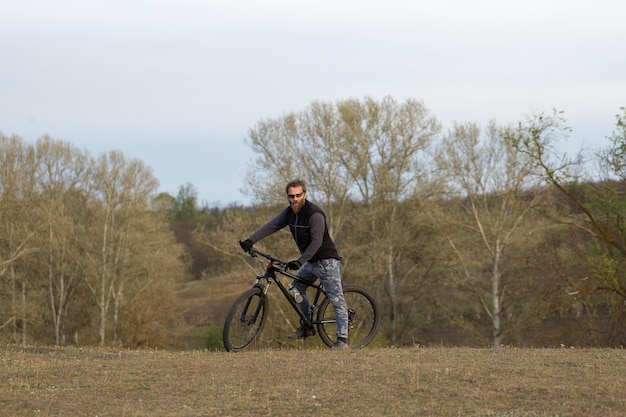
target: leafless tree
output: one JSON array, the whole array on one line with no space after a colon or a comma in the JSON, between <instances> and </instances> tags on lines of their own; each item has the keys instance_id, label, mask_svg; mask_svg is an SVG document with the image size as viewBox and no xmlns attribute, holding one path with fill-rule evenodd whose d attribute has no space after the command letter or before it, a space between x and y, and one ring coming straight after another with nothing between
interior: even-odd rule
<instances>
[{"instance_id":1,"label":"leafless tree","mask_svg":"<svg viewBox=\"0 0 626 417\"><path fill-rule=\"evenodd\" d=\"M45 280L49 299L49 315L54 326L55 345L63 344L64 329L69 309L73 300L73 295L82 280L79 266L80 252L77 240L80 234L80 225L83 220L82 215L85 211L84 181L88 176L88 154L84 151L79 150L67 143L45 136L38 140L34 148L38 195L38 202L31 212L31 218L37 218L43 224L38 238L41 251L37 268L32 270L35 275Z\"/></svg>"},{"instance_id":2,"label":"leafless tree","mask_svg":"<svg viewBox=\"0 0 626 417\"><path fill-rule=\"evenodd\" d=\"M391 326L390 339L396 338L394 328L397 316L398 294L402 281L413 275L412 269L407 267L402 278L395 276L413 237L407 236L406 219L416 213L409 208L429 176L428 169L427 151L440 128L439 124L420 101L410 100L400 103L389 96L380 101L369 98L339 101L335 104L314 102L309 108L301 112L262 122L248 133L253 148L259 156L248 180L249 187L271 196L270 188L282 191L281 185L294 176L309 179L314 195L320 195L327 211L331 233L341 237L349 220L354 224L350 233L357 233L355 227L363 228L367 236L369 257L362 257L359 262L375 261L368 269L372 283L384 282L384 289L389 298ZM262 183L260 173L264 173L268 180Z\"/></svg>"},{"instance_id":3,"label":"leafless tree","mask_svg":"<svg viewBox=\"0 0 626 417\"><path fill-rule=\"evenodd\" d=\"M37 218L28 215L36 203L36 187L35 164L32 148L28 146L17 136L6 137L0 133L0 280L2 287L0 294L4 299L1 304L7 309L2 312L0 328L11 334L12 340L24 344L28 342L29 324L34 316L28 296L33 284L33 277L29 275L23 265L39 251L36 236L42 225Z\"/></svg>"},{"instance_id":4,"label":"leafless tree","mask_svg":"<svg viewBox=\"0 0 626 417\"><path fill-rule=\"evenodd\" d=\"M484 130L476 123L456 124L443 142L438 157L439 166L447 178L450 198L455 204L446 230L450 247L458 259L458 270L464 281L478 299L491 323L491 344L496 347L501 344L503 331L503 305L505 294L507 252L514 252L516 248L516 237L522 230L523 221L530 211L538 203L537 184L532 182L532 163L525 155L518 152L504 137L502 129L492 122ZM482 289L484 280L490 284L489 298L485 297ZM478 245L471 243L472 233L480 240Z\"/></svg>"},{"instance_id":5,"label":"leafless tree","mask_svg":"<svg viewBox=\"0 0 626 417\"><path fill-rule=\"evenodd\" d=\"M117 342L118 334L119 314L129 287L133 287L133 295L152 284L155 276L161 276L157 271L162 264L149 255L160 249L151 242L156 237L151 231L158 219L150 209L151 197L155 195L158 184L151 171L139 160L129 160L118 152L110 152L99 157L93 164L89 187L89 195L92 199L89 205L90 212L86 230L88 234L84 236L83 249L87 261L83 265L84 277L99 310L99 332L100 344L105 344L110 318L113 342ZM169 256L179 256L174 250Z\"/></svg>"},{"instance_id":6,"label":"leafless tree","mask_svg":"<svg viewBox=\"0 0 626 417\"><path fill-rule=\"evenodd\" d=\"M345 220L345 213L343 209L347 203L351 182L341 160L341 155L346 150L339 148L340 122L334 105L329 103L314 102L306 109L297 113L291 113L275 119L268 119L260 122L253 128L249 130L248 139L250 145L258 156L247 177L247 190L262 203L273 205L285 199L284 188L288 181L295 178L300 178L306 181L310 198L323 206L326 211L329 231L333 237L339 235L341 226Z\"/></svg>"}]
</instances>

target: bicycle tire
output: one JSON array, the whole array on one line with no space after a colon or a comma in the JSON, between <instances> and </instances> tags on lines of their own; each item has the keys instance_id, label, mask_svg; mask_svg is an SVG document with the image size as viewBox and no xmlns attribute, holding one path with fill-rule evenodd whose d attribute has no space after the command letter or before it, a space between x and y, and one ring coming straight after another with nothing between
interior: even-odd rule
<instances>
[{"instance_id":1,"label":"bicycle tire","mask_svg":"<svg viewBox=\"0 0 626 417\"><path fill-rule=\"evenodd\" d=\"M363 347L370 343L376 335L381 325L381 318L378 303L374 296L370 291L363 287L349 284L343 286L344 295L349 312L349 330L348 343L350 347L354 349ZM336 342L336 325L334 309L328 298L325 298L320 305L317 315L317 328L320 337L325 344L330 347Z\"/></svg>"},{"instance_id":2,"label":"bicycle tire","mask_svg":"<svg viewBox=\"0 0 626 417\"><path fill-rule=\"evenodd\" d=\"M239 352L251 347L261 332L267 320L268 312L268 300L262 289L258 287L252 287L244 292L235 300L228 313L225 320L222 336L225 349L230 352Z\"/></svg>"}]
</instances>

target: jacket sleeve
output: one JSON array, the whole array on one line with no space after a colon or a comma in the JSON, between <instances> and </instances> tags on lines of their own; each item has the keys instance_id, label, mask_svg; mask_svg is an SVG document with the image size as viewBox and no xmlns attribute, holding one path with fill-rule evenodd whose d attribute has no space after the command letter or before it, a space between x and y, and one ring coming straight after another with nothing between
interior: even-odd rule
<instances>
[{"instance_id":1,"label":"jacket sleeve","mask_svg":"<svg viewBox=\"0 0 626 417\"><path fill-rule=\"evenodd\" d=\"M315 255L322 245L325 228L325 221L324 216L320 213L315 213L309 218L310 238L310 242L309 244L298 260L303 264L311 259Z\"/></svg>"},{"instance_id":2,"label":"jacket sleeve","mask_svg":"<svg viewBox=\"0 0 626 417\"><path fill-rule=\"evenodd\" d=\"M273 219L268 222L252 234L249 238L253 243L256 243L268 236L283 228L288 225L287 210L292 210L289 206L288 208L284 210Z\"/></svg>"}]
</instances>

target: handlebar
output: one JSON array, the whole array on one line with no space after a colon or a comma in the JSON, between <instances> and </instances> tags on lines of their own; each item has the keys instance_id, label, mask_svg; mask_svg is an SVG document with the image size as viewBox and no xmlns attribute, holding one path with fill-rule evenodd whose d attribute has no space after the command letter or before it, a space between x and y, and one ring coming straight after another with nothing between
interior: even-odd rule
<instances>
[{"instance_id":1,"label":"handlebar","mask_svg":"<svg viewBox=\"0 0 626 417\"><path fill-rule=\"evenodd\" d=\"M251 248L249 252L247 253L249 253L251 257L256 257L259 255L265 258L275 264L283 268L285 268L287 264L287 262L280 259L274 257L274 256L264 253L260 251L255 248Z\"/></svg>"}]
</instances>

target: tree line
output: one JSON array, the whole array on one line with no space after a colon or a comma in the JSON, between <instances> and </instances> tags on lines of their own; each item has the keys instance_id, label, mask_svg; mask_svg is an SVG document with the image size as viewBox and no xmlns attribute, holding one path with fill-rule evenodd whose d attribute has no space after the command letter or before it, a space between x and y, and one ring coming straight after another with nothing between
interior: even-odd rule
<instances>
[{"instance_id":1,"label":"tree line","mask_svg":"<svg viewBox=\"0 0 626 417\"><path fill-rule=\"evenodd\" d=\"M532 343L534 333L542 344L546 337L541 326L547 327L551 319L572 313L586 321L575 320L576 332L566 328L562 333L577 335L573 343L621 344L624 340L623 224L624 146L624 108L617 116L616 129L607 148L590 155L579 153L572 156L557 153L557 146L566 141L571 133L561 112L556 111L528 116L515 125L498 125L494 120L485 126L472 122L457 122L446 132L420 101L409 99L401 103L389 96L379 101L373 99L314 102L305 110L261 121L249 130L248 142L258 156L251 169L246 189L253 190L258 201L269 203L283 199L281 185L294 176L308 179L311 197L327 209L330 229L344 252L345 276L375 289L385 307L387 344L403 344L427 338L420 330L432 325L465 329L467 339L485 345Z\"/></svg>"},{"instance_id":2,"label":"tree line","mask_svg":"<svg viewBox=\"0 0 626 417\"><path fill-rule=\"evenodd\" d=\"M111 152L94 157L68 143L45 136L33 144L25 143L20 137L0 135L0 329L3 341L16 343L75 344L121 344L136 345L148 342L164 331L161 325L173 321L172 309L177 280L184 278L184 252L172 236L165 212L154 198L158 184L150 169L140 161L126 158L119 152Z\"/></svg>"},{"instance_id":3,"label":"tree line","mask_svg":"<svg viewBox=\"0 0 626 417\"><path fill-rule=\"evenodd\" d=\"M365 98L331 102L314 102L304 110L260 121L248 131L247 141L257 155L245 181L256 202L253 206L200 207L192 184L184 185L177 196L156 193L158 185L148 168L115 152L93 158L67 144L44 137L34 145L2 136L0 264L3 340L18 343L88 343L136 345L166 345L191 330L175 295L182 281L211 281L228 275L249 284L250 263L236 244L285 205L284 184L295 177L306 179L310 198L326 210L330 231L343 254L342 271L344 281L362 284L375 291L384 309L382 344L395 346L437 341L454 331L457 343L487 345L549 345L555 343L612 346L624 345L626 280L622 272L626 245L624 222L625 110L621 109L609 146L591 155L559 155L556 146L570 134L560 112L531 115L515 125L455 123L446 132L421 101ZM262 242L265 249L289 259L295 249L287 232Z\"/></svg>"}]
</instances>

